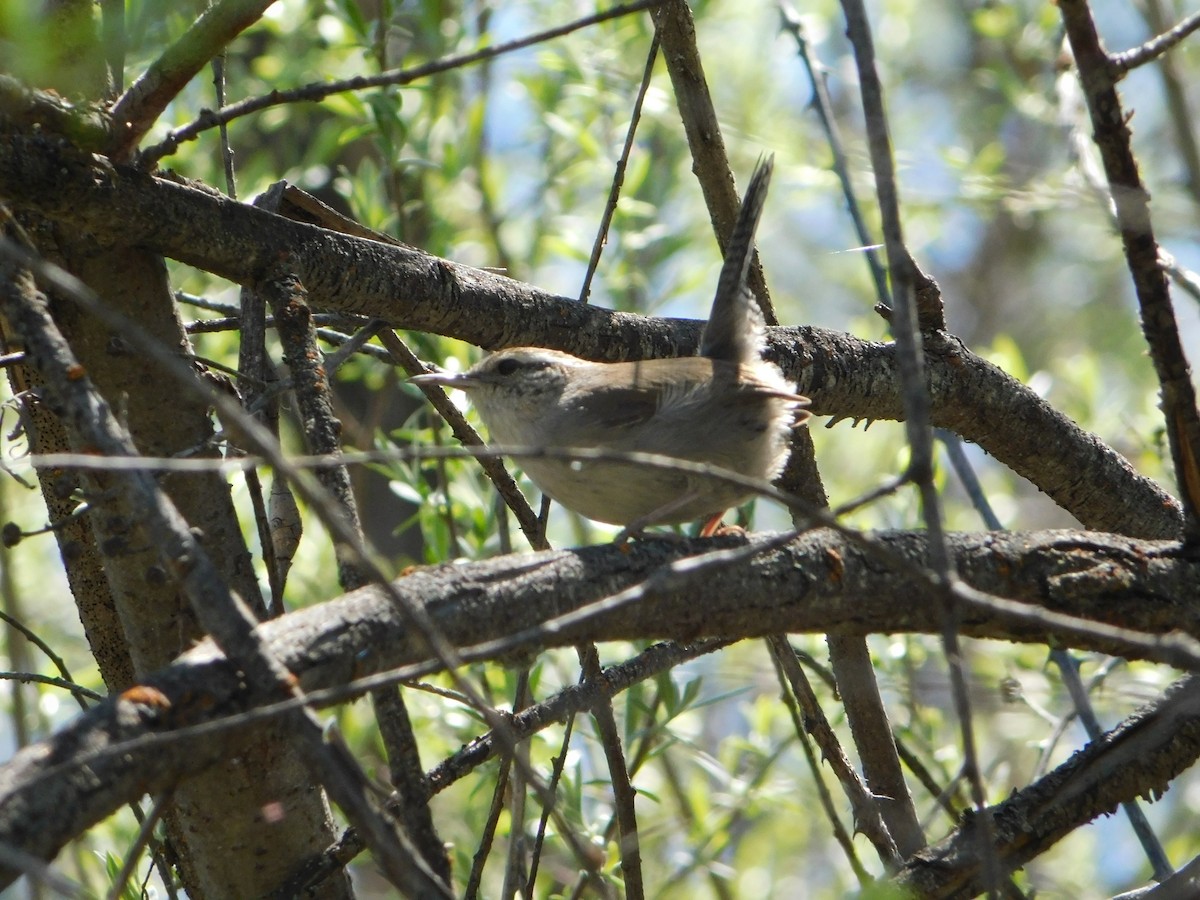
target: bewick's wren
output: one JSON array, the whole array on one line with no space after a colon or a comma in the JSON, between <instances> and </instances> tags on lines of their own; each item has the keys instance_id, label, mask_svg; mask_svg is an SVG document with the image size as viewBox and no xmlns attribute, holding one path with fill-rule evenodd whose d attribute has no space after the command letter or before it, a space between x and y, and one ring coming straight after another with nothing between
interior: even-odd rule
<instances>
[{"instance_id":1,"label":"bewick's wren","mask_svg":"<svg viewBox=\"0 0 1200 900\"><path fill-rule=\"evenodd\" d=\"M462 374L440 373L411 377L416 384L435 384L467 391L495 443L504 446L650 453L715 466L769 482L778 475L786 461L791 428L807 418L808 399L797 394L777 366L762 359L764 332L762 312L746 286L754 235L773 168L770 157L758 166L749 184L729 244L699 356L614 363L591 362L554 350L524 347L495 352ZM745 488L709 477L620 461L572 461L562 458L530 457L519 460L527 475L545 494L585 517L638 530L648 525L682 523L709 516L702 534L710 534L719 524L722 512L752 496Z\"/></svg>"}]
</instances>

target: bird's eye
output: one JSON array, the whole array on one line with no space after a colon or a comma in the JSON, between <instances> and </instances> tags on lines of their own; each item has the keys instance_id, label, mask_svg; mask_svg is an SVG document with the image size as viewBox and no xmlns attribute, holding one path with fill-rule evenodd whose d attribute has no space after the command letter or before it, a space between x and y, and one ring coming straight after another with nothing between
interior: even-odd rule
<instances>
[{"instance_id":1,"label":"bird's eye","mask_svg":"<svg viewBox=\"0 0 1200 900\"><path fill-rule=\"evenodd\" d=\"M511 358L507 358L500 361L496 366L496 370L500 375L505 376L511 375L520 368L520 364L518 360Z\"/></svg>"}]
</instances>

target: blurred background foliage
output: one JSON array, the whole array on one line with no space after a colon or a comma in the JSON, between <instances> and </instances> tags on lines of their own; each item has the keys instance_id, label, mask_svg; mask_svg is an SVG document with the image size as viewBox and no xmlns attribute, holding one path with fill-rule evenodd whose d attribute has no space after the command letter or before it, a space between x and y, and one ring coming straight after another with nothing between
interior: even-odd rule
<instances>
[{"instance_id":1,"label":"blurred background foliage","mask_svg":"<svg viewBox=\"0 0 1200 900\"><path fill-rule=\"evenodd\" d=\"M1090 129L1064 53L1058 11L1046 3L883 0L870 5L898 162L907 240L916 259L943 286L950 330L1124 453L1138 469L1169 484L1152 370L1144 353L1131 286L1097 186ZM653 33L645 13L602 24L493 61L392 88L279 107L230 125L239 199L248 200L282 177L364 223L438 256L493 269L569 297L578 295ZM649 891L657 897L841 897L858 884L817 805L813 783L762 644L745 643L631 690L615 700L635 778ZM805 71L774 3L709 0L692 4L706 72L739 183L762 153L776 154L776 175L758 244L780 318L887 340L864 258L847 216ZM228 99L415 64L510 39L593 11L592 3L531 0L501 4L386 0L281 0L230 46L226 66ZM592 288L592 303L658 315L703 317L721 264L661 59L655 69L617 214ZM526 548L472 462L396 463L356 472L366 527L394 568ZM1043 647L969 643L978 736L990 801L999 801L1085 742ZM1199 269L1200 177L1179 140L1196 126L1168 102L1168 78L1159 63L1133 72L1122 84L1161 242L1184 269ZM871 639L878 674L900 735L941 786L952 785L961 758L939 642L901 635ZM80 684L102 691L70 602L53 538L44 534L0 551L0 584L6 611L29 625L63 657ZM1017 877L1040 897L1099 897L1146 882L1149 870L1121 817L1080 829ZM396 372L362 356L339 369L336 388L347 441L364 448L453 440ZM797 6L811 53L824 71L864 214L875 223L854 71L837 2L814 0ZM906 450L897 424L811 423L825 486L836 505L903 469ZM605 761L589 721L578 722L560 790L566 815L616 859ZM1004 528L1074 527L1074 521L1021 479L971 446L966 451ZM464 879L491 799L495 763L434 799L434 814ZM127 0L128 82L178 37L207 4ZM1110 727L1173 679L1168 669L1083 658L1102 723ZM2 682L4 753L55 728L78 709L61 688ZM485 729L476 715L450 697L409 691L424 762L431 765ZM1131 48L1189 10L1167 0L1096 0L1092 6L1110 49ZM1200 834L1187 824L1200 806L1200 781L1188 775L1147 811L1177 865L1200 851ZM102 888L136 828L126 813L63 852L62 870ZM337 594L331 548L311 522L289 581L288 604L315 603ZM18 1L0 3L9 70L37 85L40 50L51 37ZM164 161L180 174L228 190L214 131ZM359 702L336 713L348 741L382 779L387 772L367 705ZM40 498L14 477L0 478L0 518L32 533L45 522ZM904 492L853 514L860 528L919 528L915 497ZM216 103L207 75L180 93L150 141ZM533 664L534 698L578 679L574 654L547 653ZM540 895L570 894L576 881L571 857L549 835ZM1187 104L1200 104L1200 48L1192 38L1169 57ZM174 287L218 302L236 303L236 287L172 263ZM952 529L984 527L943 459L939 476ZM611 531L554 510L549 537L556 547L607 539ZM423 359L466 367L480 351L437 336L409 336ZM55 675L46 659L10 630L4 669ZM512 702L512 670L492 665L476 672L497 705ZM235 333L197 335L199 354L236 365ZM931 840L953 825L914 778L913 788ZM531 741L532 761L544 771L563 736L555 727ZM1187 347L1196 348L1196 298L1176 292ZM386 895L365 858L354 865L362 896ZM503 854L497 850L484 875L483 896L499 894ZM17 445L5 439L3 463L32 485ZM760 503L753 527L785 527L783 512ZM824 691L825 709L852 749L833 692ZM827 654L818 636L794 640L819 661ZM234 480L251 544L257 541L243 488ZM854 843L870 872L881 869L863 838ZM624 660L635 647L604 646L605 661ZM183 307L189 320L219 314Z\"/></svg>"}]
</instances>

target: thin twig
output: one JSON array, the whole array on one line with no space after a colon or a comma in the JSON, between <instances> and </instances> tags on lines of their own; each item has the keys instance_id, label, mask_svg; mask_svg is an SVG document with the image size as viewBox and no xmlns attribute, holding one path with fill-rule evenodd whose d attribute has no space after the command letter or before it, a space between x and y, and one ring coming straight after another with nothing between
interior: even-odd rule
<instances>
[{"instance_id":1,"label":"thin twig","mask_svg":"<svg viewBox=\"0 0 1200 900\"><path fill-rule=\"evenodd\" d=\"M226 183L226 193L232 199L237 199L237 189L233 162L234 156L229 140L228 128L226 123L222 123L219 129L219 138L224 176ZM214 55L211 62L216 103L219 108L225 106L226 71L225 66L226 52L223 48L221 53Z\"/></svg>"},{"instance_id":2,"label":"thin twig","mask_svg":"<svg viewBox=\"0 0 1200 900\"><path fill-rule=\"evenodd\" d=\"M615 214L629 159L631 153L645 98L649 88L659 49L659 40L656 34L651 43L638 92L635 98L624 144L615 168L609 194L597 232L579 295L580 303L588 303L591 285L604 247L607 242L610 225Z\"/></svg>"},{"instance_id":3,"label":"thin twig","mask_svg":"<svg viewBox=\"0 0 1200 900\"><path fill-rule=\"evenodd\" d=\"M422 386L421 390L450 427L458 441L475 457L505 503L517 518L519 526L535 550L548 548L539 520L499 458L487 452L483 441L467 421L459 409L452 403L444 390L436 386ZM386 328L380 335L380 339L391 354L394 361L410 375L422 374L430 371L409 349L394 331Z\"/></svg>"},{"instance_id":4,"label":"thin twig","mask_svg":"<svg viewBox=\"0 0 1200 900\"><path fill-rule=\"evenodd\" d=\"M0 680L6 680L24 683L33 683L56 687L66 690L74 696L84 711L89 707L85 701L101 702L104 700L104 695L64 678L60 678L28 672L20 672L0 671Z\"/></svg>"},{"instance_id":5,"label":"thin twig","mask_svg":"<svg viewBox=\"0 0 1200 900\"><path fill-rule=\"evenodd\" d=\"M1180 59L1173 55L1164 55L1156 68L1163 82L1166 107L1179 152L1179 161L1186 173L1184 181L1194 204L1200 205L1200 144L1194 129L1195 120L1190 107L1189 96L1191 79L1180 72ZM1136 5L1153 33L1166 31L1167 11L1163 0L1147 0ZM1200 22L1200 12L1195 15Z\"/></svg>"},{"instance_id":6,"label":"thin twig","mask_svg":"<svg viewBox=\"0 0 1200 900\"><path fill-rule=\"evenodd\" d=\"M888 869L894 869L901 863L901 856L882 816L879 804L850 764L789 644L783 636L773 636L767 639L772 655L802 712L804 727L820 748L823 758L830 766L851 803L856 830L863 832L872 844Z\"/></svg>"},{"instance_id":7,"label":"thin twig","mask_svg":"<svg viewBox=\"0 0 1200 900\"><path fill-rule=\"evenodd\" d=\"M190 28L164 51L134 82L115 104L111 113L115 130L111 155L117 159L124 159L158 119L160 115L190 80L236 36L259 19L274 0L219 0L208 7Z\"/></svg>"},{"instance_id":8,"label":"thin twig","mask_svg":"<svg viewBox=\"0 0 1200 900\"><path fill-rule=\"evenodd\" d=\"M122 865L105 896L106 900L120 900L142 854L152 839L154 829L171 801L172 793L169 791L155 798L149 812L140 823L139 830L134 842L126 851Z\"/></svg>"},{"instance_id":9,"label":"thin twig","mask_svg":"<svg viewBox=\"0 0 1200 900\"><path fill-rule=\"evenodd\" d=\"M812 780L826 818L829 822L835 840L841 848L861 887L866 887L873 881L855 851L851 834L847 832L834 806L832 795L825 783L805 722L807 715L802 709L796 693L790 686L777 652L772 647L772 661L780 686L782 698L792 720L793 728L802 747ZM793 652L789 643L786 652Z\"/></svg>"},{"instance_id":10,"label":"thin twig","mask_svg":"<svg viewBox=\"0 0 1200 900\"><path fill-rule=\"evenodd\" d=\"M796 40L798 54L805 67L812 93L811 105L816 112L820 121L832 154L832 168L839 181L851 220L869 270L876 293L877 303L890 307L890 295L885 268L879 258L878 247L869 231L854 189L848 159L836 121L833 104L828 92L825 69L813 60L800 16L790 4L784 0L780 5L783 27Z\"/></svg>"},{"instance_id":11,"label":"thin twig","mask_svg":"<svg viewBox=\"0 0 1200 900\"><path fill-rule=\"evenodd\" d=\"M511 785L506 792L509 799L509 840L501 896L502 900L515 900L527 880L526 823L527 794L520 773L511 775ZM528 666L523 666L516 675L514 687L513 712L518 713L530 704L530 671ZM517 743L516 752L521 755L524 769L530 766L529 742L522 741Z\"/></svg>"},{"instance_id":12,"label":"thin twig","mask_svg":"<svg viewBox=\"0 0 1200 900\"><path fill-rule=\"evenodd\" d=\"M0 610L0 621L22 634L26 639L45 654L48 659L58 671L64 684L75 684L75 681L62 657L53 650L48 643L20 621L11 616L5 610Z\"/></svg>"},{"instance_id":13,"label":"thin twig","mask_svg":"<svg viewBox=\"0 0 1200 900\"><path fill-rule=\"evenodd\" d=\"M1069 652L1060 648L1051 648L1051 658L1059 669L1078 715L1090 740L1095 741L1101 738L1104 732L1094 712L1087 692L1079 675L1079 664ZM1162 881L1170 877L1174 872L1165 851L1141 807L1135 799L1122 803L1122 807L1139 842L1151 865L1156 880Z\"/></svg>"},{"instance_id":14,"label":"thin twig","mask_svg":"<svg viewBox=\"0 0 1200 900\"><path fill-rule=\"evenodd\" d=\"M1200 28L1200 11L1188 16L1168 31L1131 50L1113 54L1109 58L1109 68L1114 78L1119 78L1132 69L1147 63L1166 53L1191 34Z\"/></svg>"},{"instance_id":15,"label":"thin twig","mask_svg":"<svg viewBox=\"0 0 1200 900\"><path fill-rule=\"evenodd\" d=\"M557 797L558 789L567 761L577 713L583 709L572 709L567 715L560 744L559 752L552 762L550 778L548 784L553 795ZM530 866L525 885L525 894L528 898L536 895L534 889L545 843L546 830L550 817L550 809L544 807L538 821L538 825L530 851Z\"/></svg>"},{"instance_id":16,"label":"thin twig","mask_svg":"<svg viewBox=\"0 0 1200 900\"><path fill-rule=\"evenodd\" d=\"M939 431L954 470L987 528L994 531L1004 530L1000 522L956 436L950 435L951 440L946 440ZM1051 645L1050 658L1058 668L1070 695L1076 712L1083 722L1091 740L1096 740L1102 732L1088 695L1079 677L1077 662L1067 649ZM1162 879L1170 875L1172 870L1161 845L1137 801L1127 801L1122 807L1158 878Z\"/></svg>"},{"instance_id":17,"label":"thin twig","mask_svg":"<svg viewBox=\"0 0 1200 900\"><path fill-rule=\"evenodd\" d=\"M1132 148L1128 120L1116 89L1109 55L1105 53L1086 0L1063 0L1059 7L1078 70L1117 217L1124 252L1140 308L1142 328L1160 385L1161 404L1177 482L1187 517L1188 536L1200 536L1200 413L1169 292L1169 284L1160 262L1160 253L1150 214L1148 191L1143 186Z\"/></svg>"},{"instance_id":18,"label":"thin twig","mask_svg":"<svg viewBox=\"0 0 1200 900\"><path fill-rule=\"evenodd\" d=\"M473 52L453 55L409 69L394 70L373 76L360 76L336 82L318 82L287 91L273 91L269 94L248 99L216 111L203 111L196 121L173 131L162 142L149 148L141 154L142 164L149 167L166 155L175 151L179 144L196 138L201 132L273 106L303 101L317 102L335 94L377 87L404 85L426 77L470 65L556 38L599 23L654 7L664 0L636 0L553 28Z\"/></svg>"},{"instance_id":19,"label":"thin twig","mask_svg":"<svg viewBox=\"0 0 1200 900\"><path fill-rule=\"evenodd\" d=\"M892 147L889 138L881 84L875 63L873 37L862 0L841 0L858 72L892 288L893 312L890 320L895 338L907 436L911 455L909 469L920 494L922 513L929 536L929 564L937 581L946 586L956 581L945 535L933 468L933 438L919 315L916 300L917 268L904 243ZM950 672L956 713L959 721L964 762L972 788L972 799L978 815L981 858L984 862L985 881L991 894L999 890L1001 876L994 849L994 826L991 822L975 742L964 658L958 639L959 606L952 591L937 591L942 608L942 642Z\"/></svg>"},{"instance_id":20,"label":"thin twig","mask_svg":"<svg viewBox=\"0 0 1200 900\"><path fill-rule=\"evenodd\" d=\"M504 808L504 797L507 791L512 767L512 757L507 755L501 761L495 780L491 801L487 816L479 828L478 844L472 859L472 865L463 890L464 900L475 900L479 895L484 866L490 853L500 815Z\"/></svg>"},{"instance_id":21,"label":"thin twig","mask_svg":"<svg viewBox=\"0 0 1200 900\"><path fill-rule=\"evenodd\" d=\"M632 900L641 900L645 895L641 863L641 852L635 807L636 792L633 787L610 700L606 691L593 707L592 711L608 765L620 835L619 849L626 896ZM604 678L597 650L593 644L578 648L585 679L596 680Z\"/></svg>"}]
</instances>

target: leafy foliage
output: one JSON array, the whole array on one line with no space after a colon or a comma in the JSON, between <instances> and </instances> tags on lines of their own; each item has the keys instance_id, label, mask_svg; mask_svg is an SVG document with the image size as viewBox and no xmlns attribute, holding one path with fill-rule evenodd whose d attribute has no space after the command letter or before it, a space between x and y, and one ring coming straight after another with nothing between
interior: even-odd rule
<instances>
[{"instance_id":1,"label":"leafy foliage","mask_svg":"<svg viewBox=\"0 0 1200 900\"><path fill-rule=\"evenodd\" d=\"M1145 356L1133 296L1096 171L1085 112L1063 60L1061 25L1052 5L886 1L873 8L911 251L943 287L951 331L1119 450L1143 473L1169 481L1153 371ZM340 93L318 104L291 103L230 124L239 198L249 199L283 177L367 226L438 256L494 269L567 296L578 296L654 30L643 14L614 20L517 53L406 85ZM651 896L844 896L858 886L851 863L835 842L766 652L746 643L638 684L615 699L615 715L637 792L642 857ZM818 324L885 341L889 326L869 311L877 300L831 166L828 140L810 106L811 88L773 5L714 1L694 4L698 40L735 171L742 178L762 152L776 152L778 178L759 245L782 323ZM283 0L229 46L225 66L231 100L320 80L368 75L478 48L575 16L580 5L542 0L513 5ZM662 62L657 65L591 298L598 304L644 314L702 316L720 263ZM493 556L525 545L471 459L375 462L367 531L392 568ZM997 802L1067 756L1086 740L1043 647L968 643L969 681L987 800ZM961 749L940 642L916 635L871 639L878 680L899 738L933 783L914 787L916 807L933 839L955 825L938 807L940 789L965 809ZM1200 267L1193 227L1200 198L1176 147L1177 119L1150 71L1135 71L1124 85L1163 243L1185 269ZM604 880L622 884L609 772L594 724L582 716L566 749L560 725L537 733L523 751L541 774L563 756L557 810L585 841L605 855ZM348 442L366 450L453 444L445 425L376 360L355 359L338 370L334 385ZM47 535L0 550L5 608L47 639L86 687L100 687L87 646L67 609L59 559ZM1129 842L1124 821L1112 818L1081 831L1015 876L1018 886L1043 896L1102 896L1148 880L1143 857L1104 849ZM833 503L859 496L907 466L908 451L897 423L812 423L819 467ZM836 5L818 1L801 10L811 50L824 68L853 183L871 221L871 183L850 53ZM453 850L455 876L470 873L502 763L492 761L433 800L434 817ZM441 676L431 692L406 691L424 763L437 763L487 728ZM990 504L1005 528L1072 527L1074 522L1029 484L975 448L966 448ZM1082 659L1101 722L1113 725L1173 679L1163 667ZM192 25L195 6L128 0L126 79L134 76ZM311 516L287 595L293 607L338 594L333 549ZM49 40L20 4L0 4L7 73L40 85ZM14 687L5 694L12 743L49 733L74 711L53 687ZM1192 775L1151 809L1176 862L1197 854ZM133 835L124 818L94 830L80 845L103 853L105 876L93 862L61 866L93 889L114 878ZM341 731L372 773L383 779L388 765L369 710L364 702L339 711ZM548 826L538 896L573 896L577 866L554 822ZM898 492L845 518L856 529L921 527L916 493ZM165 161L182 176L227 189L215 131ZM1101 30L1115 47L1138 44L1153 32L1130 3L1095 2ZM529 677L535 703L578 679L576 658L558 651L533 660ZM952 529L985 527L943 456L936 477ZM210 83L197 77L172 102L151 140L215 105ZM0 480L0 515L32 533L45 515L31 490ZM495 704L510 707L518 693L516 667L489 663L467 674ZM421 358L450 367L467 367L479 351L443 337L408 335ZM553 509L548 534L556 547L604 540L613 532ZM172 286L228 304L235 290L214 276L171 262ZM228 332L194 336L197 355L236 367L238 347ZM10 668L54 677L56 669L8 633ZM522 821L500 818L497 844L534 838L539 809ZM1200 84L1200 56L1186 43L1171 58L1186 85ZM482 896L501 894L505 852L498 845L483 873ZM786 516L762 501L754 507L754 527L785 527ZM851 747L834 690L820 685L819 700ZM852 844L872 877L884 872L861 837ZM603 647L606 661L627 660L641 646ZM794 641L816 660L827 654L820 638ZM254 516L241 481L234 493L245 524ZM1188 338L1195 338L1195 308L1180 310ZM365 896L372 862L355 862ZM845 803L835 796L834 811L853 830ZM189 323L217 315L182 308Z\"/></svg>"}]
</instances>

